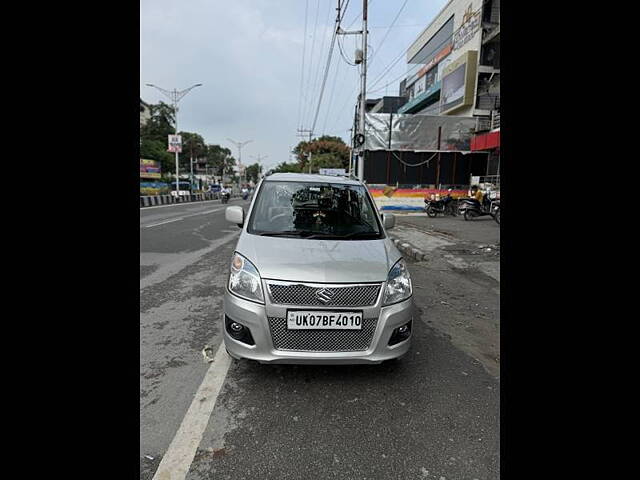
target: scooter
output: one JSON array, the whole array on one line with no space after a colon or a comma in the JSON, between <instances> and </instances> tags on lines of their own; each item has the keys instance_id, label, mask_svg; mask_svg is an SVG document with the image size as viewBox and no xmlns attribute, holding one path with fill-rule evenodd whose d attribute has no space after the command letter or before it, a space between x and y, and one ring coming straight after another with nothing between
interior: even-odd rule
<instances>
[{"instance_id":1,"label":"scooter","mask_svg":"<svg viewBox=\"0 0 640 480\"><path fill-rule=\"evenodd\" d=\"M466 198L461 200L458 211L463 215L465 220L471 220L474 218L482 216L491 215L493 218L493 212L491 208L491 202L486 195L483 200L482 204L477 200L473 198Z\"/></svg>"},{"instance_id":2,"label":"scooter","mask_svg":"<svg viewBox=\"0 0 640 480\"><path fill-rule=\"evenodd\" d=\"M224 204L228 203L229 202L230 194L226 192L225 192L221 194L221 203Z\"/></svg>"},{"instance_id":3,"label":"scooter","mask_svg":"<svg viewBox=\"0 0 640 480\"><path fill-rule=\"evenodd\" d=\"M440 200L425 199L425 211L429 217L436 217L438 213L444 215L448 214L456 217L456 209L454 206L454 199L449 195Z\"/></svg>"}]
</instances>

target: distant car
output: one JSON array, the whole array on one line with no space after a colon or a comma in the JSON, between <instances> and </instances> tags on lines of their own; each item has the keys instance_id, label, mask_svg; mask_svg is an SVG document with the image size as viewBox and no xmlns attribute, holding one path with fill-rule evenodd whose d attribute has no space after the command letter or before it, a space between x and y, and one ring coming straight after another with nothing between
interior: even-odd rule
<instances>
[{"instance_id":1,"label":"distant car","mask_svg":"<svg viewBox=\"0 0 640 480\"><path fill-rule=\"evenodd\" d=\"M226 219L242 228L230 265L228 282L223 301L224 342L230 357L249 359L264 363L320 364L373 364L403 356L410 349L413 315L412 283L406 263L385 230L394 227L395 217L387 212L381 216L368 190L361 182L347 178L305 174L279 173L265 177L261 182L246 214L241 206L226 207Z\"/></svg>"},{"instance_id":2,"label":"distant car","mask_svg":"<svg viewBox=\"0 0 640 480\"><path fill-rule=\"evenodd\" d=\"M210 186L210 192L213 193L219 193L221 190L221 185L217 184Z\"/></svg>"}]
</instances>

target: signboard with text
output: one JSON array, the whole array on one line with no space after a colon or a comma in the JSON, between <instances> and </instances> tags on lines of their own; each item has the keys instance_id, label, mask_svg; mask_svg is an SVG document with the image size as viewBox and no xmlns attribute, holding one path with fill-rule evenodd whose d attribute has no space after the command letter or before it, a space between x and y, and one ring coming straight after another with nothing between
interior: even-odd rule
<instances>
[{"instance_id":1,"label":"signboard with text","mask_svg":"<svg viewBox=\"0 0 640 480\"><path fill-rule=\"evenodd\" d=\"M176 152L181 153L182 151L182 145L181 136L179 135L169 135L168 138L168 151L171 152Z\"/></svg>"},{"instance_id":2,"label":"signboard with text","mask_svg":"<svg viewBox=\"0 0 640 480\"><path fill-rule=\"evenodd\" d=\"M347 174L345 169L333 168L323 168L319 169L319 175L343 176Z\"/></svg>"}]
</instances>

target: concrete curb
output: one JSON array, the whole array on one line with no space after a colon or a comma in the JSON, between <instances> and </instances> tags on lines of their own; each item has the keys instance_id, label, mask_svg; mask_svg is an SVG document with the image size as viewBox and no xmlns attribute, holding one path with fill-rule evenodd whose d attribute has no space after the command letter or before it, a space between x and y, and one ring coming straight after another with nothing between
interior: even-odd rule
<instances>
[{"instance_id":1,"label":"concrete curb","mask_svg":"<svg viewBox=\"0 0 640 480\"><path fill-rule=\"evenodd\" d=\"M396 238L391 235L389 236L395 245L404 255L417 261L424 261L428 259L428 256L422 251L406 242L404 242Z\"/></svg>"}]
</instances>

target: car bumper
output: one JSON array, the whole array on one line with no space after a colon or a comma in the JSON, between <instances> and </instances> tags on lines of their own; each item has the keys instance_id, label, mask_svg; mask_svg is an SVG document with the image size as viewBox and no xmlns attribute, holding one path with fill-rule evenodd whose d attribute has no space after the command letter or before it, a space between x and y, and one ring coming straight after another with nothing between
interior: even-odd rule
<instances>
[{"instance_id":1,"label":"car bumper","mask_svg":"<svg viewBox=\"0 0 640 480\"><path fill-rule=\"evenodd\" d=\"M414 326L412 324L412 334L405 340L392 346L388 345L393 330L413 320L414 314L413 298L388 306L379 308L376 327L368 349L359 351L304 351L282 350L274 348L268 318L266 306L239 298L225 291L222 321L226 350L232 358L254 360L261 363L290 364L377 364L387 360L399 358L406 354L410 347ZM231 337L225 326L224 315L250 329L255 345L248 345Z\"/></svg>"}]
</instances>

